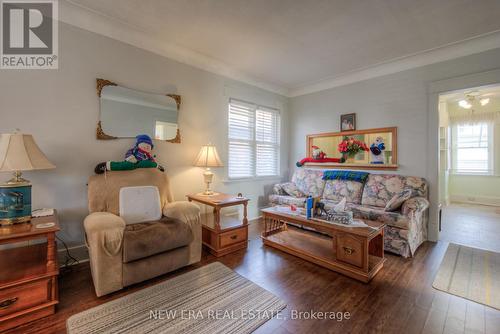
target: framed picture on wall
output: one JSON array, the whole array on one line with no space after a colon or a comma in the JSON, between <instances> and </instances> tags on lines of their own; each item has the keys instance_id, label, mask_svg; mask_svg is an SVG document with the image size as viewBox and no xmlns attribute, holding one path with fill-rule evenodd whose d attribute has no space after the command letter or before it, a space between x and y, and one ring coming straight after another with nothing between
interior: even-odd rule
<instances>
[{"instance_id":1,"label":"framed picture on wall","mask_svg":"<svg viewBox=\"0 0 500 334\"><path fill-rule=\"evenodd\" d=\"M341 121L340 119L341 129L339 130L344 131L351 131L356 130L356 114L354 113L350 113L352 114L347 114L341 115Z\"/></svg>"},{"instance_id":2,"label":"framed picture on wall","mask_svg":"<svg viewBox=\"0 0 500 334\"><path fill-rule=\"evenodd\" d=\"M316 161L304 163L308 167L316 167L325 168L327 167L351 169L373 169L394 170L398 170L397 145L397 127L388 127L382 128L370 129L313 134L307 136L307 157L313 157L314 150L320 150L331 161L318 162ZM346 143L352 140L352 144Z\"/></svg>"}]
</instances>

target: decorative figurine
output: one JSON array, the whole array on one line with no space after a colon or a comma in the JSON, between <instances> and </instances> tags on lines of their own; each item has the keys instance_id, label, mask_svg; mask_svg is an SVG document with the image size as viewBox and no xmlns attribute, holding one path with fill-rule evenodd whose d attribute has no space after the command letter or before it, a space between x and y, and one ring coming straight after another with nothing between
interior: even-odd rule
<instances>
[{"instance_id":1,"label":"decorative figurine","mask_svg":"<svg viewBox=\"0 0 500 334\"><path fill-rule=\"evenodd\" d=\"M154 146L151 138L147 134L144 134L136 136L136 142L134 146L126 152L124 161L109 161L100 163L96 166L95 171L96 174L103 174L106 170L111 171L132 170L138 168L157 168L163 172L164 168L156 163L155 156L151 153Z\"/></svg>"},{"instance_id":2,"label":"decorative figurine","mask_svg":"<svg viewBox=\"0 0 500 334\"><path fill-rule=\"evenodd\" d=\"M370 147L371 157L371 164L384 164L384 159L383 152L385 149L384 139L380 136L375 139L374 143L372 143Z\"/></svg>"},{"instance_id":3,"label":"decorative figurine","mask_svg":"<svg viewBox=\"0 0 500 334\"><path fill-rule=\"evenodd\" d=\"M312 150L311 154L313 159L317 160L326 158L326 154L317 146L314 145L310 148L312 148Z\"/></svg>"}]
</instances>

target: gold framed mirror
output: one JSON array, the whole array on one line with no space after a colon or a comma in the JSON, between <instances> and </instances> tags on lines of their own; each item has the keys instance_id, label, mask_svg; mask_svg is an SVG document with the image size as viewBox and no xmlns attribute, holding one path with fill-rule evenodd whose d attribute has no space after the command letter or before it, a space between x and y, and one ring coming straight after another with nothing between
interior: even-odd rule
<instances>
[{"instance_id":1,"label":"gold framed mirror","mask_svg":"<svg viewBox=\"0 0 500 334\"><path fill-rule=\"evenodd\" d=\"M146 134L157 140L161 140L172 143L181 143L180 131L178 125L178 117L181 100L181 96L174 94L158 94L143 92L120 86L113 82L108 80L97 78L96 83L97 93L100 103L100 109L96 132L97 139L102 140L106 140L124 138L133 138L139 134Z\"/></svg>"},{"instance_id":2,"label":"gold framed mirror","mask_svg":"<svg viewBox=\"0 0 500 334\"><path fill-rule=\"evenodd\" d=\"M383 128L349 131L326 133L307 135L306 139L307 147L307 157L312 158L317 155L317 152L323 152L322 159L312 162L306 162L304 166L311 167L330 167L348 169L379 169L394 170L398 168L397 151L397 127ZM338 162L325 161L327 160L338 160Z\"/></svg>"}]
</instances>

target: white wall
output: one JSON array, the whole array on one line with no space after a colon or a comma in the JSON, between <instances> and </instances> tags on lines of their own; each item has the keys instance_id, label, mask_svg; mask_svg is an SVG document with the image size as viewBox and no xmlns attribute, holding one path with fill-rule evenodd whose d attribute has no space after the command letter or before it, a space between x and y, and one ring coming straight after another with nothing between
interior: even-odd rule
<instances>
[{"instance_id":1,"label":"white wall","mask_svg":"<svg viewBox=\"0 0 500 334\"><path fill-rule=\"evenodd\" d=\"M430 187L433 208L437 202L438 186L436 181L438 173L437 155L438 145L438 130L437 99L435 110L436 115L430 115L429 98L429 89L432 82L479 72L500 68L500 48L487 52L393 74L290 99L290 170L294 168L294 163L304 157L306 146L305 138L307 134L324 132L339 131L340 114L357 113L357 129L365 129L390 126L398 126L398 158L400 167L395 173L425 177L431 180Z\"/></svg>"},{"instance_id":2,"label":"white wall","mask_svg":"<svg viewBox=\"0 0 500 334\"><path fill-rule=\"evenodd\" d=\"M282 175L286 175L288 166L287 125L287 99L281 96L182 64L114 40L61 23L60 28L60 70L0 70L0 133L12 132L18 127L24 132L33 134L36 141L52 162L58 167L54 170L24 173L33 183L33 207L53 207L58 209L62 226L60 236L72 246L83 244L83 219L87 213L87 194L86 183L96 164L101 161L122 159L124 154L133 144L133 140L125 139L106 141L97 141L95 133L99 110L99 102L96 92L96 78L104 78L130 88L153 93L176 93L182 96L179 123L182 139L182 144L158 142L155 148L159 161L166 166L176 200L184 200L186 194L203 190L202 170L191 165L202 144L210 142L216 145L223 161L227 163L227 101L231 95L282 109L283 133L281 156ZM216 174L213 188L219 191L234 193L241 192L250 198L249 213L250 219L259 216L258 207L265 203L265 193L276 180L224 183L225 168L213 169ZM5 180L11 177L4 173L0 177Z\"/></svg>"}]
</instances>

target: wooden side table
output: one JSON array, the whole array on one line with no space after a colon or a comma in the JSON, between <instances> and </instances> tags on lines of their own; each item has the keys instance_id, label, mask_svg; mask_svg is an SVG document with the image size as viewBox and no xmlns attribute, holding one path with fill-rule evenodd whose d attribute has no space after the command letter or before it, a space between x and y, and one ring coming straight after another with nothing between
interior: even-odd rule
<instances>
[{"instance_id":1,"label":"wooden side table","mask_svg":"<svg viewBox=\"0 0 500 334\"><path fill-rule=\"evenodd\" d=\"M0 227L0 244L14 243L38 239L46 239L47 243L37 243L22 247L0 250L0 332L55 313L55 307L58 302L58 291L57 284L58 274L57 247L55 241L55 233L60 230L56 211L53 216L33 218L30 223L25 223ZM56 223L53 227L43 228L37 228L38 225L50 222Z\"/></svg>"},{"instance_id":2,"label":"wooden side table","mask_svg":"<svg viewBox=\"0 0 500 334\"><path fill-rule=\"evenodd\" d=\"M199 194L186 195L189 201L193 201L213 207L213 214L202 214L202 241L205 248L212 254L218 257L222 256L240 249L245 249L248 244L248 230L247 207L249 199L236 197L228 194L219 194L210 196L206 196ZM243 220L231 217L221 217L220 212L221 208L237 205L244 205Z\"/></svg>"}]
</instances>

